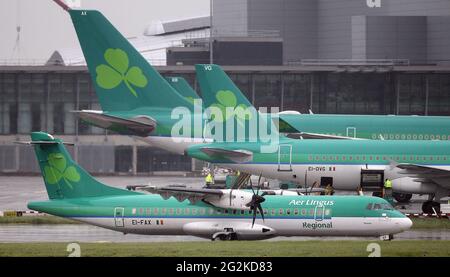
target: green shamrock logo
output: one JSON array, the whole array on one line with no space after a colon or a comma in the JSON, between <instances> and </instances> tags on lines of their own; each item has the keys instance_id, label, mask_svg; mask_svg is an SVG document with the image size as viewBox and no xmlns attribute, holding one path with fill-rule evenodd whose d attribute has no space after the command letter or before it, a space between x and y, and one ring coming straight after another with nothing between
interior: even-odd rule
<instances>
[{"instance_id":1,"label":"green shamrock logo","mask_svg":"<svg viewBox=\"0 0 450 277\"><path fill-rule=\"evenodd\" d=\"M105 51L104 57L108 65L102 64L96 67L96 75L97 73L96 81L99 86L105 89L112 89L116 87L123 82L124 82L127 87L132 94L137 98L137 94L133 86L137 87L142 88L146 86L148 82L142 71L139 67L135 66L129 68L129 61L128 56L123 50L119 49L112 49L110 48Z\"/></svg>"},{"instance_id":2,"label":"green shamrock logo","mask_svg":"<svg viewBox=\"0 0 450 277\"><path fill-rule=\"evenodd\" d=\"M240 121L245 120L250 120L251 116L249 109L245 104L241 104L237 105L237 99L233 92L229 90L221 90L216 93L216 98L218 102L211 105L210 107L214 107L218 109L222 112L222 118L218 117L214 117L214 121L225 121L234 116ZM233 108L233 112L227 111L227 108Z\"/></svg>"},{"instance_id":3,"label":"green shamrock logo","mask_svg":"<svg viewBox=\"0 0 450 277\"><path fill-rule=\"evenodd\" d=\"M77 182L80 180L80 176L78 172L74 166L70 166L66 167L67 165L65 157L60 153L52 153L48 155L48 164L44 168L44 175L45 181L49 184L55 184L63 179L68 186L73 189L71 182Z\"/></svg>"}]
</instances>

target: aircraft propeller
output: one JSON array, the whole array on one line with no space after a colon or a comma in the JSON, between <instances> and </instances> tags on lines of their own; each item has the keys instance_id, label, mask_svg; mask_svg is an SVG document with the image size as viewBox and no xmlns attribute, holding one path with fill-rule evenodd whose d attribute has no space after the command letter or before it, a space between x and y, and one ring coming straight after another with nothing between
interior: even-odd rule
<instances>
[{"instance_id":1,"label":"aircraft propeller","mask_svg":"<svg viewBox=\"0 0 450 277\"><path fill-rule=\"evenodd\" d=\"M252 228L253 228L256 219L257 213L257 211L259 211L264 222L264 212L261 205L265 200L265 198L264 197L259 195L260 185L261 176L260 174L258 181L258 187L256 193L255 192L253 188L252 182L250 177L250 184L253 194L252 198L250 202L245 205L250 208L250 211L253 211Z\"/></svg>"}]
</instances>

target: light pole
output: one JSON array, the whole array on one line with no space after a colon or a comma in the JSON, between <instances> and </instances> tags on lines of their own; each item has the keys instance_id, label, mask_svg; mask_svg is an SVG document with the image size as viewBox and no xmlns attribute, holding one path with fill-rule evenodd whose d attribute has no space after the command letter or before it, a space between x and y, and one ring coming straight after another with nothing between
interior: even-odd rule
<instances>
[{"instance_id":1,"label":"light pole","mask_svg":"<svg viewBox=\"0 0 450 277\"><path fill-rule=\"evenodd\" d=\"M213 62L213 0L210 0L210 29L209 46L209 52L210 56L209 59L209 63L212 64Z\"/></svg>"}]
</instances>

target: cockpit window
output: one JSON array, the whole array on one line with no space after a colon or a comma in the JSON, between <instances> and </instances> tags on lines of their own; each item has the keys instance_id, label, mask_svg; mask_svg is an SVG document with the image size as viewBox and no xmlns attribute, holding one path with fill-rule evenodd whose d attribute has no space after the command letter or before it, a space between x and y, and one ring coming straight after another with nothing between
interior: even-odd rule
<instances>
[{"instance_id":1,"label":"cockpit window","mask_svg":"<svg viewBox=\"0 0 450 277\"><path fill-rule=\"evenodd\" d=\"M369 203L366 208L368 210L372 210L373 204L371 203Z\"/></svg>"},{"instance_id":2,"label":"cockpit window","mask_svg":"<svg viewBox=\"0 0 450 277\"><path fill-rule=\"evenodd\" d=\"M387 203L382 203L384 204L380 204L382 205L382 209L385 210L392 210L394 209L391 204Z\"/></svg>"},{"instance_id":3,"label":"cockpit window","mask_svg":"<svg viewBox=\"0 0 450 277\"><path fill-rule=\"evenodd\" d=\"M380 210L381 208L381 204L376 203L375 205L374 203L373 209L376 210Z\"/></svg>"}]
</instances>

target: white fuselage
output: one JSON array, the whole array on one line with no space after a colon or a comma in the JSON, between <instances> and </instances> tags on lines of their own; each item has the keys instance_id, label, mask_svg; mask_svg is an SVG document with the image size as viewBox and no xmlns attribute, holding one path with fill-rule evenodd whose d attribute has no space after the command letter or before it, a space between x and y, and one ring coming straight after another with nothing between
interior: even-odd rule
<instances>
[{"instance_id":1,"label":"white fuselage","mask_svg":"<svg viewBox=\"0 0 450 277\"><path fill-rule=\"evenodd\" d=\"M114 218L74 218L73 219L101 227L125 233L130 233L148 235L192 235L206 238L210 238L214 233L222 231L226 228L232 228L236 231L238 230L242 233L248 232L248 239L262 239L280 236L364 236L375 237L385 235L400 233L410 228L412 224L411 220L407 218L369 217L337 217L319 220L311 219L267 219L264 221L258 217L252 229L251 222L248 218L236 219L201 218L167 218L159 219L148 217L123 218L123 226L118 227ZM269 230L261 237L260 228L266 228Z\"/></svg>"},{"instance_id":2,"label":"white fuselage","mask_svg":"<svg viewBox=\"0 0 450 277\"><path fill-rule=\"evenodd\" d=\"M261 175L268 178L295 182L309 187L316 182L321 183L321 177L328 177L332 178L332 184L334 189L341 190L355 191L361 185L361 170L379 170L384 172L384 178L388 178L394 181L393 190L404 193L433 194L437 187L427 184L422 185L413 181L413 178L400 174L398 169L393 169L388 165L368 165L364 164L358 165L328 164L313 164L309 165L303 164L293 164L288 167L284 165L280 168L279 164L254 164L250 163L242 164L229 163L225 164L221 164L221 166L257 175ZM450 166L434 166L437 168L450 171Z\"/></svg>"}]
</instances>

